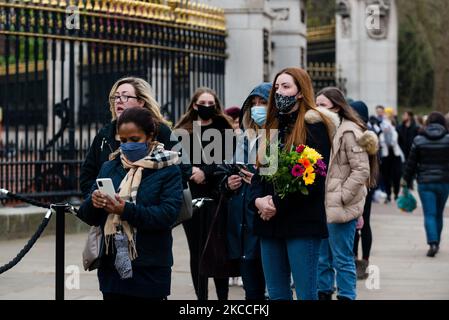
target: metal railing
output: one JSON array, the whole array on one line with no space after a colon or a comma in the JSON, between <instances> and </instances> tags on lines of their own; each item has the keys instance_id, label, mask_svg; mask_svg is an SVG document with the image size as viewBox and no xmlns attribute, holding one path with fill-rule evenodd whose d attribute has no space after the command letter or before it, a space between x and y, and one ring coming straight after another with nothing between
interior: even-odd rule
<instances>
[{"instance_id":1,"label":"metal railing","mask_svg":"<svg viewBox=\"0 0 449 320\"><path fill-rule=\"evenodd\" d=\"M0 0L0 186L14 192L48 201L61 201L72 196L80 196L78 181L80 166L95 135L102 126L110 121L108 95L113 83L121 77L130 75L144 78L152 85L155 96L168 120L175 123L184 112L187 102L195 89L200 86L207 86L215 89L220 97L224 97L225 38L226 34L223 10L183 0L155 1L99 1L83 0L79 1L43 0L24 1Z\"/></svg>"}]
</instances>

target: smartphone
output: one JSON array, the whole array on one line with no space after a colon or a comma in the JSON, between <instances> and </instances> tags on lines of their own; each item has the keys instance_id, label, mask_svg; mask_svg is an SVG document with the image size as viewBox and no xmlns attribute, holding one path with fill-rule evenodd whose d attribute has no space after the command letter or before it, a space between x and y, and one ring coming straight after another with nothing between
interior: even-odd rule
<instances>
[{"instance_id":1,"label":"smartphone","mask_svg":"<svg viewBox=\"0 0 449 320\"><path fill-rule=\"evenodd\" d=\"M110 197L115 201L115 194L116 194L114 186L112 181L111 178L98 178L100 179L96 179L96 182L99 190Z\"/></svg>"},{"instance_id":2,"label":"smartphone","mask_svg":"<svg viewBox=\"0 0 449 320\"><path fill-rule=\"evenodd\" d=\"M241 169L248 170L246 165L243 163L236 163L235 165L238 169L239 170L243 170ZM239 172L238 174L239 176L244 178L245 177L247 176L242 172Z\"/></svg>"}]
</instances>

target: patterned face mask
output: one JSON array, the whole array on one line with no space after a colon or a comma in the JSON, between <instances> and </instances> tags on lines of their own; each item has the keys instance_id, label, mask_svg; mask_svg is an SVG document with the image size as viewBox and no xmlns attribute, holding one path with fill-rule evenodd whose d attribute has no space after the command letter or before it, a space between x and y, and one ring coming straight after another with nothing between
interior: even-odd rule
<instances>
[{"instance_id":1,"label":"patterned face mask","mask_svg":"<svg viewBox=\"0 0 449 320\"><path fill-rule=\"evenodd\" d=\"M280 113L289 113L297 101L296 96L297 95L290 96L286 96L276 93L275 96L275 103L276 107Z\"/></svg>"}]
</instances>

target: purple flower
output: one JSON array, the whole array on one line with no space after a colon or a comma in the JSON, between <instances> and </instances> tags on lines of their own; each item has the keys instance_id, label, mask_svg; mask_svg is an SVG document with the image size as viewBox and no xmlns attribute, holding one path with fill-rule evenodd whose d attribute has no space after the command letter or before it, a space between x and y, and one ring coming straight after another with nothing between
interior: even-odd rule
<instances>
[{"instance_id":1,"label":"purple flower","mask_svg":"<svg viewBox=\"0 0 449 320\"><path fill-rule=\"evenodd\" d=\"M294 177L298 177L302 176L305 170L303 166L296 164L298 165L295 165L292 169L291 173Z\"/></svg>"},{"instance_id":2,"label":"purple flower","mask_svg":"<svg viewBox=\"0 0 449 320\"><path fill-rule=\"evenodd\" d=\"M316 162L316 171L319 175L324 176L326 176L327 167L325 163L320 159Z\"/></svg>"}]
</instances>

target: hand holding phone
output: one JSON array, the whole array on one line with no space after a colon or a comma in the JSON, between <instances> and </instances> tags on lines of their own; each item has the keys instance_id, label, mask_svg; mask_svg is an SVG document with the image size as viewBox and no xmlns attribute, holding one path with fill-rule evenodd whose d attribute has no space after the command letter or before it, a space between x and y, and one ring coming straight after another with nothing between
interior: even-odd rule
<instances>
[{"instance_id":1,"label":"hand holding phone","mask_svg":"<svg viewBox=\"0 0 449 320\"><path fill-rule=\"evenodd\" d=\"M116 194L115 189L113 184L112 179L108 178L100 178L96 180L96 181L98 188L101 192L102 193L108 195L115 203L116 201L115 196Z\"/></svg>"}]
</instances>

